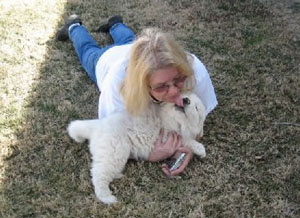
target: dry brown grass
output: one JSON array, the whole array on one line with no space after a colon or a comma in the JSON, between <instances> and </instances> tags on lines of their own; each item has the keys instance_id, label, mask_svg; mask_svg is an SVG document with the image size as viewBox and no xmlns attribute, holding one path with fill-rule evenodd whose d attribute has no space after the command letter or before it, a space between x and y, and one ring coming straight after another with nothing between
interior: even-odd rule
<instances>
[{"instance_id":1,"label":"dry brown grass","mask_svg":"<svg viewBox=\"0 0 300 218\"><path fill-rule=\"evenodd\" d=\"M99 0L11 1L0 1L0 91L1 95L0 122L0 217L286 217L295 218L300 216L300 106L299 102L300 84L299 77L300 49L300 3L295 0L286 1L270 0L231 1L211 0L177 0L153 1L139 0L105 1ZM89 172L90 157L87 146L74 143L66 134L66 126L72 119L97 117L98 90L84 74L70 43L59 43L54 41L54 34L63 19L73 13L80 15L88 29L93 30L110 15L121 14L126 22L137 32L147 26L156 26L174 33L186 48L200 57L209 69L218 96L219 106L207 119L204 143L207 147L208 158L202 160L195 158L180 179L170 180L163 175L158 164L130 161L126 168L124 177L112 183L112 189L121 201L118 205L108 207L96 201L90 181ZM107 36L93 34L101 46L111 41Z\"/></svg>"}]
</instances>

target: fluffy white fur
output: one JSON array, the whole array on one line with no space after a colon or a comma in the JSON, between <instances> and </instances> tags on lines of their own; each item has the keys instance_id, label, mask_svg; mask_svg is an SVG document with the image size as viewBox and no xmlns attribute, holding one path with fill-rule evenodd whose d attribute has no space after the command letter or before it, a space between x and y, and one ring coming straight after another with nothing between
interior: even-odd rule
<instances>
[{"instance_id":1,"label":"fluffy white fur","mask_svg":"<svg viewBox=\"0 0 300 218\"><path fill-rule=\"evenodd\" d=\"M89 146L92 157L91 176L97 198L104 203L109 204L117 202L116 197L112 195L109 184L113 179L118 178L122 176L122 172L126 163L129 158L147 160L150 152L153 148L154 144L158 137L160 129L163 128L165 132L174 131L182 135L184 146L191 148L193 152L201 157L205 157L206 153L203 145L195 140L197 135L203 135L203 126L205 118L205 109L200 99L194 93L188 93L183 96L188 98L190 102L184 106L184 112L180 110L173 104L167 103L160 105L152 105L149 111L138 117L130 117L126 112L116 113L108 117L101 120L79 120L71 122L68 128L68 132L71 138L78 142L84 142L87 138L89 141Z\"/></svg>"}]
</instances>

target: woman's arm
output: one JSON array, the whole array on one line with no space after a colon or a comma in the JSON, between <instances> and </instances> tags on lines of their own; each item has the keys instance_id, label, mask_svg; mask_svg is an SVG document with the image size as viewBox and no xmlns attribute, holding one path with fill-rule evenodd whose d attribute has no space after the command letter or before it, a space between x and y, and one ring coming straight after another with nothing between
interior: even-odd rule
<instances>
[{"instance_id":1,"label":"woman's arm","mask_svg":"<svg viewBox=\"0 0 300 218\"><path fill-rule=\"evenodd\" d=\"M206 68L202 62L194 55L191 55L194 57L193 62L193 68L195 73L196 85L194 89L194 91L202 101L206 109L206 115L212 111L217 105L218 103L213 85L209 74Z\"/></svg>"}]
</instances>

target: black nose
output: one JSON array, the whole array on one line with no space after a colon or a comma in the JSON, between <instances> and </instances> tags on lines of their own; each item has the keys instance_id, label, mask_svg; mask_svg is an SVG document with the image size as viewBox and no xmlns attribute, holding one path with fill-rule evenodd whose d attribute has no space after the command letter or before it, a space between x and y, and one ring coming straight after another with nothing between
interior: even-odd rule
<instances>
[{"instance_id":1,"label":"black nose","mask_svg":"<svg viewBox=\"0 0 300 218\"><path fill-rule=\"evenodd\" d=\"M184 106L187 105L191 104L190 103L190 99L188 98L183 98L183 102Z\"/></svg>"}]
</instances>

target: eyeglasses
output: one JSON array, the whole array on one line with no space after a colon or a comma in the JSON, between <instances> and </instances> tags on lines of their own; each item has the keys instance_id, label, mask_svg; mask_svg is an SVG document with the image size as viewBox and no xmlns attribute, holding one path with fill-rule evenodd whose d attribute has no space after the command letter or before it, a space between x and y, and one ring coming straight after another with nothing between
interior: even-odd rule
<instances>
[{"instance_id":1,"label":"eyeglasses","mask_svg":"<svg viewBox=\"0 0 300 218\"><path fill-rule=\"evenodd\" d=\"M150 87L151 90L158 93L168 92L170 87L173 86L177 87L178 88L182 88L185 81L187 77L186 76L183 76L176 78L171 82L169 83L171 84L166 83L158 85L159 86Z\"/></svg>"}]
</instances>

